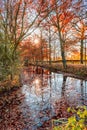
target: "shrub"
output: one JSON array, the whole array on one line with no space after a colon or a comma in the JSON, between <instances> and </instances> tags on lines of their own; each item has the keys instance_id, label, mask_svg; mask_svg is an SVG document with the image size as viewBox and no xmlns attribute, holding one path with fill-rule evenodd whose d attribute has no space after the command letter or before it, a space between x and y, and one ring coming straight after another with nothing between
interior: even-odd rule
<instances>
[{"instance_id":1,"label":"shrub","mask_svg":"<svg viewBox=\"0 0 87 130\"><path fill-rule=\"evenodd\" d=\"M69 107L68 112L73 112L74 115L69 118L68 117L68 122L65 124L63 124L59 126L54 127L53 130L87 130L87 111L86 107L81 107L77 110L73 109L71 110Z\"/></svg>"}]
</instances>

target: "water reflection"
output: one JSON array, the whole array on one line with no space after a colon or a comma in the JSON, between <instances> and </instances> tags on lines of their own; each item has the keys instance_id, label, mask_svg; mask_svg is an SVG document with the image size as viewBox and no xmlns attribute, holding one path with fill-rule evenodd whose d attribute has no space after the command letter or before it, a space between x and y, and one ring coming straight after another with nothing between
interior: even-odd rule
<instances>
[{"instance_id":1,"label":"water reflection","mask_svg":"<svg viewBox=\"0 0 87 130\"><path fill-rule=\"evenodd\" d=\"M81 83L81 95L82 103L85 105L87 105L87 82L82 80L81 79L80 85Z\"/></svg>"},{"instance_id":2,"label":"water reflection","mask_svg":"<svg viewBox=\"0 0 87 130\"><path fill-rule=\"evenodd\" d=\"M84 104L87 105L87 82L82 80L75 79L64 75L51 72L45 69L41 70L41 68L37 70L35 70L35 67L29 67L28 70L24 71L23 76L23 86L21 89L22 92L25 96L24 102L21 106L22 113L27 117L27 113L30 113L30 116L32 120L31 126L30 124L32 130L36 130L36 129L44 124L44 122L48 121L53 118L63 117L67 117L67 113L66 112L68 107L73 105L74 106L80 105ZM49 125L51 128L51 121ZM34 124L36 125L33 125Z\"/></svg>"},{"instance_id":3,"label":"water reflection","mask_svg":"<svg viewBox=\"0 0 87 130\"><path fill-rule=\"evenodd\" d=\"M63 74L63 79L61 92L61 96L64 96L65 95L65 91L66 87L65 89L66 84L67 76L64 76Z\"/></svg>"}]
</instances>

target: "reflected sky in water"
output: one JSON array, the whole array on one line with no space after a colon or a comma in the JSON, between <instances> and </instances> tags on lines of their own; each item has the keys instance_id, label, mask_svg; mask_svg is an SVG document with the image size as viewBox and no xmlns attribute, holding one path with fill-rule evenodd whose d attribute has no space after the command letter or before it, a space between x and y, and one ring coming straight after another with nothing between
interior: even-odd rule
<instances>
[{"instance_id":1,"label":"reflected sky in water","mask_svg":"<svg viewBox=\"0 0 87 130\"><path fill-rule=\"evenodd\" d=\"M40 67L38 74L35 70L35 68L30 67L28 70L24 71L22 75L23 79L23 84L24 84L21 89L22 94L24 94L24 102L21 106L21 109L24 115L27 116L27 113L30 113L30 116L32 120L35 125L32 125L32 130L36 130L36 128L42 125L44 121L46 121L58 115L58 112L56 112L56 109L61 106L61 102L62 103L66 105L64 107L68 108L68 106L76 106L83 105L83 104L87 105L87 82L82 80L77 79L65 76L62 74L55 73L53 72L49 72L49 71L45 69L42 71ZM27 108L25 107L26 105L27 107ZM33 73L32 71L33 69ZM62 100L63 98L63 102Z\"/></svg>"}]
</instances>

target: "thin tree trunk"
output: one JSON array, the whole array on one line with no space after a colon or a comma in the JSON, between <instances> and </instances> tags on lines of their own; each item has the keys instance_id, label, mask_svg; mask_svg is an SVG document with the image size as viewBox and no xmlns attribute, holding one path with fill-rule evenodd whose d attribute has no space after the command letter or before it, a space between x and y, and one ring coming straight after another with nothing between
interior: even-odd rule
<instances>
[{"instance_id":1,"label":"thin tree trunk","mask_svg":"<svg viewBox=\"0 0 87 130\"><path fill-rule=\"evenodd\" d=\"M51 66L51 38L50 27L49 28L49 63Z\"/></svg>"},{"instance_id":2,"label":"thin tree trunk","mask_svg":"<svg viewBox=\"0 0 87 130\"><path fill-rule=\"evenodd\" d=\"M41 31L40 41L41 47L41 63L43 66L43 49L42 36L42 29Z\"/></svg>"},{"instance_id":3,"label":"thin tree trunk","mask_svg":"<svg viewBox=\"0 0 87 130\"><path fill-rule=\"evenodd\" d=\"M83 64L83 39L81 40L80 53L80 63Z\"/></svg>"}]
</instances>

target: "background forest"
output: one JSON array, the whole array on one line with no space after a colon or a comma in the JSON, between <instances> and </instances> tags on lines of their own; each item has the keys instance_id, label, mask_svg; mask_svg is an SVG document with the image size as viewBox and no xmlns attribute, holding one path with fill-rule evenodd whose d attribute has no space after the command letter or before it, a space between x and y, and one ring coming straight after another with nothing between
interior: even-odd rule
<instances>
[{"instance_id":1,"label":"background forest","mask_svg":"<svg viewBox=\"0 0 87 130\"><path fill-rule=\"evenodd\" d=\"M47 1L41 0L0 0L0 80L10 79L12 80L16 74L17 73L19 73L19 71L23 64L27 62L32 63L38 63L43 64L43 62L51 64L53 62L58 61L62 62L63 68L65 69L68 62L67 60L76 60L81 64L85 64L86 67L87 53L87 2L84 0L45 0Z\"/></svg>"}]
</instances>

